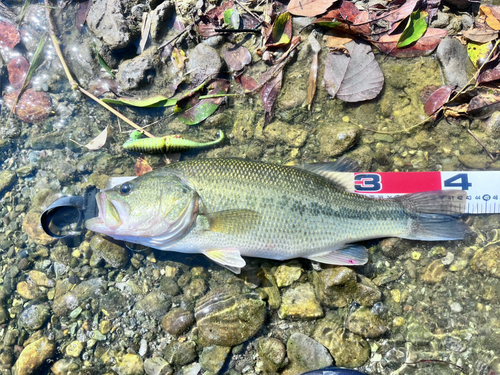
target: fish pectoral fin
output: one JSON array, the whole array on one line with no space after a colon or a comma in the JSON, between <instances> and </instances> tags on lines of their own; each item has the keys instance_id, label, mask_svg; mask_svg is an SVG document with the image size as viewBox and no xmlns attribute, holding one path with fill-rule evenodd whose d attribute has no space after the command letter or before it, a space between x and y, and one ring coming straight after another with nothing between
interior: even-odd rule
<instances>
[{"instance_id":1,"label":"fish pectoral fin","mask_svg":"<svg viewBox=\"0 0 500 375\"><path fill-rule=\"evenodd\" d=\"M352 173L359 171L359 165L354 161L348 158L344 157L334 162L318 163L308 163L296 166L322 176L332 181L348 191L354 191L354 179Z\"/></svg>"},{"instance_id":2,"label":"fish pectoral fin","mask_svg":"<svg viewBox=\"0 0 500 375\"><path fill-rule=\"evenodd\" d=\"M211 213L205 215L209 223L209 229L214 232L225 234L241 235L245 234L253 228L258 222L262 214L252 210L240 209L242 210L228 210Z\"/></svg>"},{"instance_id":3,"label":"fish pectoral fin","mask_svg":"<svg viewBox=\"0 0 500 375\"><path fill-rule=\"evenodd\" d=\"M246 264L245 260L241 256L240 251L235 249L214 249L212 250L208 250L203 252L203 254L213 261L222 266L239 275L242 267L243 268Z\"/></svg>"},{"instance_id":4,"label":"fish pectoral fin","mask_svg":"<svg viewBox=\"0 0 500 375\"><path fill-rule=\"evenodd\" d=\"M335 265L361 265L365 264L368 260L368 255L367 251L365 247L360 245L347 245L345 247L324 253L311 256L306 258L320 263Z\"/></svg>"}]
</instances>

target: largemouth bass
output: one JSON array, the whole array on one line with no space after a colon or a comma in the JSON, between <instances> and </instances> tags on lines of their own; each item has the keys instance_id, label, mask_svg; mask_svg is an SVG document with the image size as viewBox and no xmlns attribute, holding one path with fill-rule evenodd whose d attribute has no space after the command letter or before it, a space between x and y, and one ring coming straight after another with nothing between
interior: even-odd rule
<instances>
[{"instance_id":1,"label":"largemouth bass","mask_svg":"<svg viewBox=\"0 0 500 375\"><path fill-rule=\"evenodd\" d=\"M300 167L277 165L240 159L200 159L172 164L100 193L96 197L100 216L86 221L88 230L103 233L116 239L164 250L188 253L201 253L217 263L237 273L245 266L244 256L282 260L301 257L322 263L342 265L361 265L367 262L368 256L365 248L352 242L385 237L395 237L431 241L463 239L467 226L457 218L465 209L465 192L457 190L436 191L412 194L391 199L375 199L347 192L342 184L348 162L308 164Z\"/></svg>"}]
</instances>

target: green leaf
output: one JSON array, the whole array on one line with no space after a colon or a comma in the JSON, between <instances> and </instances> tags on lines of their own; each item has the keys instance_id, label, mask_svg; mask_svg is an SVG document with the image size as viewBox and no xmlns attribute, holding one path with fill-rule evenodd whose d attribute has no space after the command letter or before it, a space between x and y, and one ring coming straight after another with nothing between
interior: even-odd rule
<instances>
[{"instance_id":1,"label":"green leaf","mask_svg":"<svg viewBox=\"0 0 500 375\"><path fill-rule=\"evenodd\" d=\"M96 54L100 65L112 78L116 78L112 71L106 63L102 58L97 49L95 43L92 42L92 45Z\"/></svg>"},{"instance_id":2,"label":"green leaf","mask_svg":"<svg viewBox=\"0 0 500 375\"><path fill-rule=\"evenodd\" d=\"M315 22L317 25L331 28L335 28L342 24L342 23L338 21L333 20L331 21L323 21Z\"/></svg>"},{"instance_id":3,"label":"green leaf","mask_svg":"<svg viewBox=\"0 0 500 375\"><path fill-rule=\"evenodd\" d=\"M288 11L280 15L276 20L274 24L272 29L271 36L272 45L278 46L281 45L286 45L290 43L291 37L291 23L287 29L287 25L291 20L291 15Z\"/></svg>"},{"instance_id":4,"label":"green leaf","mask_svg":"<svg viewBox=\"0 0 500 375\"><path fill-rule=\"evenodd\" d=\"M179 114L178 119L182 122L188 125L194 125L203 121L216 111L224 99L222 96L218 98L214 98L201 100L185 111ZM226 94L229 88L229 83L227 80L219 79L212 82L209 87L208 95Z\"/></svg>"},{"instance_id":5,"label":"green leaf","mask_svg":"<svg viewBox=\"0 0 500 375\"><path fill-rule=\"evenodd\" d=\"M125 105L137 107L147 107L151 108L156 107L166 107L173 106L177 103L177 99L171 98L170 99L166 97L161 95L157 95L143 99L130 98L110 99L107 98L101 99L104 103L119 105Z\"/></svg>"},{"instance_id":6,"label":"green leaf","mask_svg":"<svg viewBox=\"0 0 500 375\"><path fill-rule=\"evenodd\" d=\"M427 17L428 13L424 11L418 10L411 14L407 24L404 30L399 39L396 47L401 48L405 47L419 40L426 31L427 29L427 24L425 18Z\"/></svg>"},{"instance_id":7,"label":"green leaf","mask_svg":"<svg viewBox=\"0 0 500 375\"><path fill-rule=\"evenodd\" d=\"M41 38L38 45L33 58L30 65L29 69L22 87L20 96L28 84L32 76L37 68L39 67L43 60L43 57L42 52L45 44L47 33L44 33Z\"/></svg>"}]
</instances>

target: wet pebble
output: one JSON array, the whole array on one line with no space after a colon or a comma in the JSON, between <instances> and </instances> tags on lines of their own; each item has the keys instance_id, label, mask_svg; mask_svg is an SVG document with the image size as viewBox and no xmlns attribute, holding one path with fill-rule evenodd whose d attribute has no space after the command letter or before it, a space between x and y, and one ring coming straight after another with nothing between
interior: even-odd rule
<instances>
[{"instance_id":1,"label":"wet pebble","mask_svg":"<svg viewBox=\"0 0 500 375\"><path fill-rule=\"evenodd\" d=\"M330 366L333 362L332 357L326 348L318 342L306 335L298 332L291 335L287 342L286 348L288 357L291 363L290 367L285 370L282 374L289 375L301 373L307 371L314 370Z\"/></svg>"},{"instance_id":2,"label":"wet pebble","mask_svg":"<svg viewBox=\"0 0 500 375\"><path fill-rule=\"evenodd\" d=\"M56 346L54 342L49 340L47 337L43 337L26 346L21 353L13 368L13 375L30 375L48 359L54 355Z\"/></svg>"},{"instance_id":3,"label":"wet pebble","mask_svg":"<svg viewBox=\"0 0 500 375\"><path fill-rule=\"evenodd\" d=\"M147 84L151 83L154 77L157 64L158 66L159 60L156 47L151 47L133 59L123 61L120 65L116 77L123 90L127 91L137 89Z\"/></svg>"},{"instance_id":4,"label":"wet pebble","mask_svg":"<svg viewBox=\"0 0 500 375\"><path fill-rule=\"evenodd\" d=\"M144 365L142 360L140 356L136 354L129 354L125 354L118 362L117 365L112 367L113 371L114 371L119 375L142 375L144 372Z\"/></svg>"},{"instance_id":5,"label":"wet pebble","mask_svg":"<svg viewBox=\"0 0 500 375\"><path fill-rule=\"evenodd\" d=\"M161 357L152 357L154 358L149 358L144 361L144 372L148 375L169 375L173 374L173 370L171 366Z\"/></svg>"},{"instance_id":6,"label":"wet pebble","mask_svg":"<svg viewBox=\"0 0 500 375\"><path fill-rule=\"evenodd\" d=\"M275 279L273 275L265 266L260 274L262 281L262 287L266 295L267 293L269 306L273 309L278 309L281 304L281 296Z\"/></svg>"},{"instance_id":7,"label":"wet pebble","mask_svg":"<svg viewBox=\"0 0 500 375\"><path fill-rule=\"evenodd\" d=\"M267 337L259 339L257 347L257 352L264 365L264 369L266 372L275 373L282 365L285 359L286 355L286 348L284 344L279 339L275 338Z\"/></svg>"},{"instance_id":8,"label":"wet pebble","mask_svg":"<svg viewBox=\"0 0 500 375\"><path fill-rule=\"evenodd\" d=\"M199 43L189 54L189 58L186 67L187 71L192 72L191 77L191 83L194 87L198 85L208 77L216 76L222 67L222 61L217 50L205 44Z\"/></svg>"},{"instance_id":9,"label":"wet pebble","mask_svg":"<svg viewBox=\"0 0 500 375\"><path fill-rule=\"evenodd\" d=\"M163 318L161 324L164 330L170 334L176 336L188 330L193 324L195 322L194 315L190 312L182 308L176 308L168 312Z\"/></svg>"},{"instance_id":10,"label":"wet pebble","mask_svg":"<svg viewBox=\"0 0 500 375\"><path fill-rule=\"evenodd\" d=\"M50 309L47 305L43 304L33 305L25 308L19 316L19 323L24 327L31 330L37 330L41 328L50 316Z\"/></svg>"},{"instance_id":11,"label":"wet pebble","mask_svg":"<svg viewBox=\"0 0 500 375\"><path fill-rule=\"evenodd\" d=\"M0 194L4 194L2 193L15 182L16 178L16 174L14 171L8 170L3 170L0 174Z\"/></svg>"},{"instance_id":12,"label":"wet pebble","mask_svg":"<svg viewBox=\"0 0 500 375\"><path fill-rule=\"evenodd\" d=\"M32 280L35 285L40 286L51 288L55 286L55 282L49 278L46 274L40 271L35 270L31 270L28 274L30 279Z\"/></svg>"},{"instance_id":13,"label":"wet pebble","mask_svg":"<svg viewBox=\"0 0 500 375\"><path fill-rule=\"evenodd\" d=\"M38 288L34 285L31 283L26 282L28 281L22 281L17 284L16 289L20 296L26 299L31 300L36 298L40 295L42 294L42 293L39 288Z\"/></svg>"},{"instance_id":14,"label":"wet pebble","mask_svg":"<svg viewBox=\"0 0 500 375\"><path fill-rule=\"evenodd\" d=\"M45 246L53 243L58 239L48 236L44 231L41 226L40 222L40 218L41 214L37 211L31 210L26 215L24 219L22 224L23 232L27 234L30 239L36 244Z\"/></svg>"},{"instance_id":15,"label":"wet pebble","mask_svg":"<svg viewBox=\"0 0 500 375\"><path fill-rule=\"evenodd\" d=\"M185 288L183 290L186 297L187 298L191 300L195 300L203 296L207 290L207 286L204 280L200 278L196 278Z\"/></svg>"},{"instance_id":16,"label":"wet pebble","mask_svg":"<svg viewBox=\"0 0 500 375\"><path fill-rule=\"evenodd\" d=\"M284 264L279 265L274 274L277 286L280 288L284 287L289 286L300 278L303 272L301 265L297 262L292 262Z\"/></svg>"},{"instance_id":17,"label":"wet pebble","mask_svg":"<svg viewBox=\"0 0 500 375\"><path fill-rule=\"evenodd\" d=\"M78 357L79 357L84 348L84 343L81 342L77 340L74 340L67 346L65 351L68 356L77 358Z\"/></svg>"},{"instance_id":18,"label":"wet pebble","mask_svg":"<svg viewBox=\"0 0 500 375\"><path fill-rule=\"evenodd\" d=\"M323 311L318 300L316 298L313 288L310 284L299 284L289 288L283 293L282 302L278 314L281 319L287 318L304 319L309 319L318 318L323 316Z\"/></svg>"},{"instance_id":19,"label":"wet pebble","mask_svg":"<svg viewBox=\"0 0 500 375\"><path fill-rule=\"evenodd\" d=\"M317 295L318 295L322 304L331 307L346 307L353 299L353 297L357 291L356 278L356 274L352 269L345 267L335 267L326 269L314 274L314 283Z\"/></svg>"},{"instance_id":20,"label":"wet pebble","mask_svg":"<svg viewBox=\"0 0 500 375\"><path fill-rule=\"evenodd\" d=\"M214 346L204 347L200 357L199 363L202 369L214 373L218 373L224 364L227 356L231 349L230 347Z\"/></svg>"},{"instance_id":21,"label":"wet pebble","mask_svg":"<svg viewBox=\"0 0 500 375\"><path fill-rule=\"evenodd\" d=\"M164 355L164 359L170 364L178 366L182 366L190 363L194 361L197 355L196 352L196 347L195 343L190 341L182 342L176 341L174 340L168 344L165 350Z\"/></svg>"},{"instance_id":22,"label":"wet pebble","mask_svg":"<svg viewBox=\"0 0 500 375\"><path fill-rule=\"evenodd\" d=\"M72 359L64 358L55 362L50 369L54 374L55 375L68 375L72 373L76 373L76 372L79 368L78 364L73 361L75 360Z\"/></svg>"},{"instance_id":23,"label":"wet pebble","mask_svg":"<svg viewBox=\"0 0 500 375\"><path fill-rule=\"evenodd\" d=\"M478 250L471 261L470 264L473 271L492 276L496 277L500 277L500 247L496 246L489 246L489 247Z\"/></svg>"},{"instance_id":24,"label":"wet pebble","mask_svg":"<svg viewBox=\"0 0 500 375\"><path fill-rule=\"evenodd\" d=\"M115 291L110 291L106 294L106 298L101 299L101 309L105 311L107 316L111 319L117 318L119 316L125 311L128 302L126 297L119 291L113 290Z\"/></svg>"},{"instance_id":25,"label":"wet pebble","mask_svg":"<svg viewBox=\"0 0 500 375\"><path fill-rule=\"evenodd\" d=\"M383 323L379 317L374 314L369 308L365 307L361 307L355 311L349 316L348 320L347 327L350 331L359 335L366 338L374 338L382 335L387 331L387 327Z\"/></svg>"},{"instance_id":26,"label":"wet pebble","mask_svg":"<svg viewBox=\"0 0 500 375\"><path fill-rule=\"evenodd\" d=\"M192 363L192 364L184 366L181 369L178 373L180 375L197 375L200 373L201 369L201 365L198 363Z\"/></svg>"},{"instance_id":27,"label":"wet pebble","mask_svg":"<svg viewBox=\"0 0 500 375\"><path fill-rule=\"evenodd\" d=\"M128 263L129 257L128 251L123 247L105 238L100 235L94 235L91 239L90 246L93 251L92 257L90 263L91 266L96 266L102 258L112 267L121 269Z\"/></svg>"},{"instance_id":28,"label":"wet pebble","mask_svg":"<svg viewBox=\"0 0 500 375\"><path fill-rule=\"evenodd\" d=\"M52 308L55 314L61 316L67 314L76 308L79 304L84 302L90 298L100 296L104 289L104 283L102 279L98 278L86 280L77 285L70 291L54 299Z\"/></svg>"},{"instance_id":29,"label":"wet pebble","mask_svg":"<svg viewBox=\"0 0 500 375\"><path fill-rule=\"evenodd\" d=\"M151 292L147 295L134 306L135 311L141 314L145 314L154 318L158 319L165 315L169 309L172 303L170 296L167 295L159 290L156 290Z\"/></svg>"},{"instance_id":30,"label":"wet pebble","mask_svg":"<svg viewBox=\"0 0 500 375\"><path fill-rule=\"evenodd\" d=\"M440 283L446 276L447 272L445 267L441 260L438 259L431 262L426 268L420 279L424 282L432 284Z\"/></svg>"},{"instance_id":31,"label":"wet pebble","mask_svg":"<svg viewBox=\"0 0 500 375\"><path fill-rule=\"evenodd\" d=\"M320 152L323 157L334 157L342 154L355 145L359 139L360 131L358 127L351 124L340 123L338 124L329 124L321 127L318 132L317 138L320 144Z\"/></svg>"},{"instance_id":32,"label":"wet pebble","mask_svg":"<svg viewBox=\"0 0 500 375\"><path fill-rule=\"evenodd\" d=\"M427 328L419 323L413 322L415 323L411 323L407 326L406 333L406 340L411 343L415 345L428 345L434 336Z\"/></svg>"},{"instance_id":33,"label":"wet pebble","mask_svg":"<svg viewBox=\"0 0 500 375\"><path fill-rule=\"evenodd\" d=\"M370 346L362 337L348 331L344 332L343 327L338 321L327 318L317 322L314 331L313 338L326 347L334 359L337 366L350 368L362 366L370 357Z\"/></svg>"},{"instance_id":34,"label":"wet pebble","mask_svg":"<svg viewBox=\"0 0 500 375\"><path fill-rule=\"evenodd\" d=\"M196 305L195 312L195 316L199 333L199 341L204 345L208 345L233 346L241 343L254 336L262 326L264 322L266 314L266 303L261 300L257 292L242 290L234 284L229 286L218 288L213 290L199 300Z\"/></svg>"},{"instance_id":35,"label":"wet pebble","mask_svg":"<svg viewBox=\"0 0 500 375\"><path fill-rule=\"evenodd\" d=\"M454 313L459 313L463 311L463 308L461 304L457 302L454 302L450 304L450 307L451 311L456 312Z\"/></svg>"},{"instance_id":36,"label":"wet pebble","mask_svg":"<svg viewBox=\"0 0 500 375\"><path fill-rule=\"evenodd\" d=\"M473 68L467 53L466 47L460 43L457 39L448 37L442 40L436 51L436 56L442 67L445 81L448 86L455 86L462 87L466 85L468 81L468 70L474 69Z\"/></svg>"}]
</instances>

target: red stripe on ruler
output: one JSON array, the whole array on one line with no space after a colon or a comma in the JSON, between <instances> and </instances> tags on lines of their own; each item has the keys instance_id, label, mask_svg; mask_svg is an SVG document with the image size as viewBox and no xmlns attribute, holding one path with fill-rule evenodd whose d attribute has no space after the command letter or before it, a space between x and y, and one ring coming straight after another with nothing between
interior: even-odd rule
<instances>
[{"instance_id":1,"label":"red stripe on ruler","mask_svg":"<svg viewBox=\"0 0 500 375\"><path fill-rule=\"evenodd\" d=\"M441 172L385 172L371 173L356 172L354 179L354 187L356 193L396 194L403 194L420 192L425 191L442 190Z\"/></svg>"}]
</instances>

